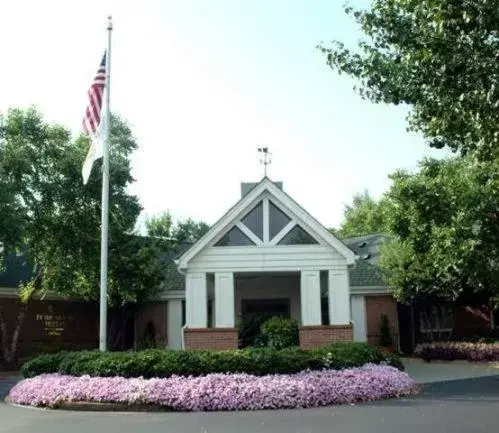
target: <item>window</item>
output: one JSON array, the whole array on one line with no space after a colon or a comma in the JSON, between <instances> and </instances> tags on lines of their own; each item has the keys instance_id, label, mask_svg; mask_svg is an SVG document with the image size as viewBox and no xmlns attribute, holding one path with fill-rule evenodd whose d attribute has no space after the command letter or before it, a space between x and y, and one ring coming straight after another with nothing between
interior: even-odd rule
<instances>
[{"instance_id":1,"label":"window","mask_svg":"<svg viewBox=\"0 0 499 433\"><path fill-rule=\"evenodd\" d=\"M435 305L420 312L420 331L423 333L429 333L452 332L454 324L454 312L451 305Z\"/></svg>"},{"instance_id":2,"label":"window","mask_svg":"<svg viewBox=\"0 0 499 433\"><path fill-rule=\"evenodd\" d=\"M230 231L225 234L214 246L240 246L255 245L239 228L233 227Z\"/></svg>"},{"instance_id":3,"label":"window","mask_svg":"<svg viewBox=\"0 0 499 433\"><path fill-rule=\"evenodd\" d=\"M217 247L230 246L250 246L279 245L308 245L319 244L319 242L302 227L295 223L293 219L267 198L259 200L255 206L249 211L245 210L244 216L233 223L235 225L213 246ZM268 218L264 218L264 204L268 199ZM264 239L264 231L268 229L269 239ZM278 235L284 231L286 233L282 236Z\"/></svg>"},{"instance_id":4,"label":"window","mask_svg":"<svg viewBox=\"0 0 499 433\"><path fill-rule=\"evenodd\" d=\"M280 245L299 245L314 244L319 243L301 227L299 225L295 225L278 243Z\"/></svg>"},{"instance_id":5,"label":"window","mask_svg":"<svg viewBox=\"0 0 499 433\"><path fill-rule=\"evenodd\" d=\"M249 229L257 236L263 241L263 202L260 202L257 206L250 211L242 220L242 223Z\"/></svg>"},{"instance_id":6,"label":"window","mask_svg":"<svg viewBox=\"0 0 499 433\"><path fill-rule=\"evenodd\" d=\"M290 218L269 200L269 238L272 239L292 220Z\"/></svg>"},{"instance_id":7,"label":"window","mask_svg":"<svg viewBox=\"0 0 499 433\"><path fill-rule=\"evenodd\" d=\"M329 304L328 297L321 296L321 308L322 324L325 325L330 325L329 320Z\"/></svg>"}]
</instances>

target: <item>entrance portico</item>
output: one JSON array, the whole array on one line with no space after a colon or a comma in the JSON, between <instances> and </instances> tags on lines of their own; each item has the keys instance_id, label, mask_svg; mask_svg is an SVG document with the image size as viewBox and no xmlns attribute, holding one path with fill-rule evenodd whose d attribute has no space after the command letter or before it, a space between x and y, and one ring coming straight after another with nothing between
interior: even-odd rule
<instances>
[{"instance_id":1,"label":"entrance portico","mask_svg":"<svg viewBox=\"0 0 499 433\"><path fill-rule=\"evenodd\" d=\"M242 303L248 299L288 299L290 307L290 315L294 315L300 325L300 346L305 347L316 347L338 340L352 340L352 326L350 320L350 301L348 267L354 264L355 254L305 211L276 185L265 178L242 197L240 201L215 224L210 231L179 258L177 265L186 278L186 327L184 331L185 348L204 348L225 349L237 347L237 316L242 310ZM322 298L328 299L328 324L322 323ZM209 323L209 300L211 307Z\"/></svg>"}]
</instances>

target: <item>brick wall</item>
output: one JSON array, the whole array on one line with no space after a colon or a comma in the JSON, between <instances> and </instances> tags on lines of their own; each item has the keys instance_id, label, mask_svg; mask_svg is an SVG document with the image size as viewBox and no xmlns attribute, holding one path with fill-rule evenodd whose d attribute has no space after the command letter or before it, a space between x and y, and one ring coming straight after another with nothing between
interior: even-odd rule
<instances>
[{"instance_id":1,"label":"brick wall","mask_svg":"<svg viewBox=\"0 0 499 433\"><path fill-rule=\"evenodd\" d=\"M353 329L352 325L339 325L327 326L308 326L300 327L299 333L300 345L301 349L307 349L323 347L333 342L342 341L353 341Z\"/></svg>"},{"instance_id":2,"label":"brick wall","mask_svg":"<svg viewBox=\"0 0 499 433\"><path fill-rule=\"evenodd\" d=\"M238 349L238 332L237 328L186 328L184 332L185 346L188 350L210 349L215 350L219 350Z\"/></svg>"},{"instance_id":3,"label":"brick wall","mask_svg":"<svg viewBox=\"0 0 499 433\"><path fill-rule=\"evenodd\" d=\"M457 306L456 311L455 334L464 336L476 334L480 335L490 330L491 328L491 309L490 305L484 304L485 305L463 306Z\"/></svg>"},{"instance_id":4,"label":"brick wall","mask_svg":"<svg viewBox=\"0 0 499 433\"><path fill-rule=\"evenodd\" d=\"M28 306L24 322L21 329L19 340L18 358L22 359L35 353L49 350L54 351L62 349L77 349L98 348L99 315L99 308L97 303L91 303L59 300L55 301L46 301L33 300ZM12 338L12 333L16 325L17 317L21 305L19 300L15 298L0 298L0 305L2 309L8 336Z\"/></svg>"},{"instance_id":5,"label":"brick wall","mask_svg":"<svg viewBox=\"0 0 499 433\"><path fill-rule=\"evenodd\" d=\"M396 343L396 341L399 333L397 303L390 295L383 295L381 296L366 296L366 323L368 343L375 346L379 345L380 321L380 314L386 314L388 318L392 331L392 335Z\"/></svg>"}]
</instances>

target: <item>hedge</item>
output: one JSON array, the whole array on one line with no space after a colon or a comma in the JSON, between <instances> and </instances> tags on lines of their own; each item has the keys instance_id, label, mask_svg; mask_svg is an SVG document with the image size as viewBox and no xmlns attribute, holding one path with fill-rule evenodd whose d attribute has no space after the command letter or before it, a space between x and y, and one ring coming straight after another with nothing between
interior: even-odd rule
<instances>
[{"instance_id":1,"label":"hedge","mask_svg":"<svg viewBox=\"0 0 499 433\"><path fill-rule=\"evenodd\" d=\"M75 376L86 375L104 377L120 376L125 377L163 378L175 375L182 376L202 376L215 373L244 373L259 376L271 374L292 374L307 370L340 369L358 367L368 363L377 364L388 364L403 371L403 365L397 356L385 353L364 343L337 343L325 348L305 351L297 348L278 350L267 348L251 348L229 351L184 351L151 349L139 351L117 352L84 351L74 352L62 352L55 354L46 354L33 358L22 365L21 372L24 377L32 377L46 373L57 373Z\"/></svg>"},{"instance_id":2,"label":"hedge","mask_svg":"<svg viewBox=\"0 0 499 433\"><path fill-rule=\"evenodd\" d=\"M499 361L499 342L493 343L456 342L434 342L430 343L423 343L416 346L414 353L417 356L427 361L434 360L465 360L478 362L491 361Z\"/></svg>"}]
</instances>

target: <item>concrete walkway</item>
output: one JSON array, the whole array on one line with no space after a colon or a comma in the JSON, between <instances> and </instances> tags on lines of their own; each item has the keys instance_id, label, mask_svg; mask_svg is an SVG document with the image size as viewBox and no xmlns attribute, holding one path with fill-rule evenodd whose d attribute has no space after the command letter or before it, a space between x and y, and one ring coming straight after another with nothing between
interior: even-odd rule
<instances>
[{"instance_id":1,"label":"concrete walkway","mask_svg":"<svg viewBox=\"0 0 499 433\"><path fill-rule=\"evenodd\" d=\"M413 379L416 383L423 384L448 381L493 376L499 375L499 363L470 363L466 361L433 361L429 363L415 358L404 358L403 361L407 372Z\"/></svg>"}]
</instances>

